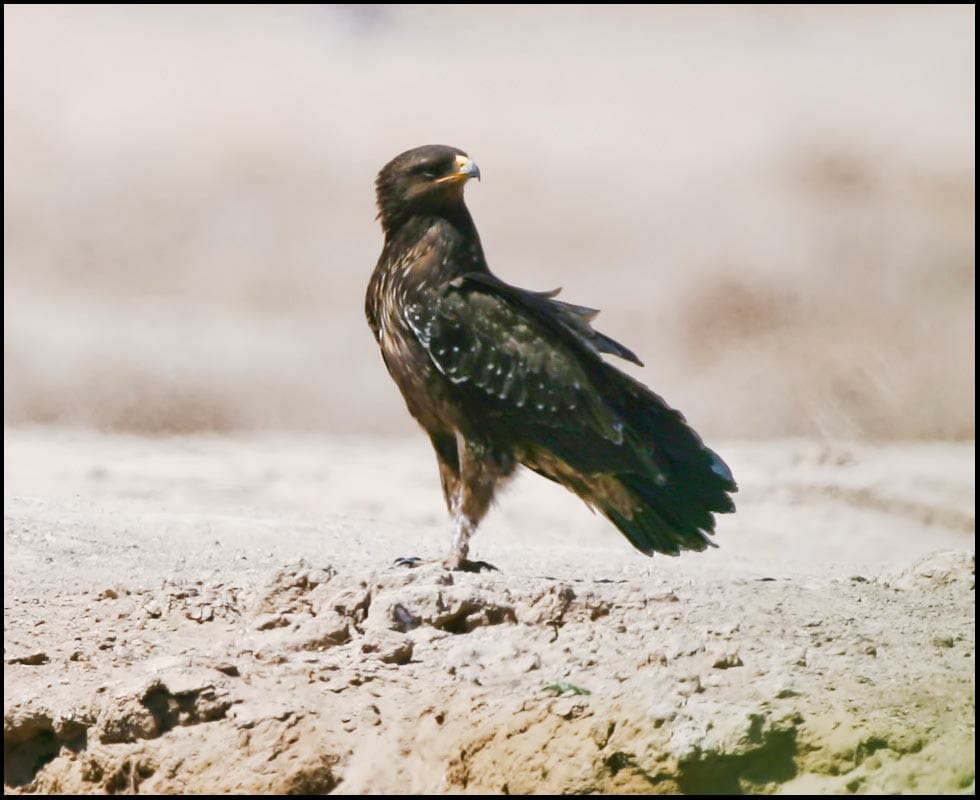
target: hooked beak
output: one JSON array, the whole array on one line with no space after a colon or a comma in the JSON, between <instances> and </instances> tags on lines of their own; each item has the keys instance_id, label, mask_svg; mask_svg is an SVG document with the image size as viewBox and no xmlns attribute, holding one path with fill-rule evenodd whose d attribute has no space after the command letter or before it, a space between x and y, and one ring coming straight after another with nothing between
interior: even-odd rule
<instances>
[{"instance_id":1,"label":"hooked beak","mask_svg":"<svg viewBox=\"0 0 980 800\"><path fill-rule=\"evenodd\" d=\"M459 182L464 182L471 178L475 178L479 180L481 176L478 166L467 156L460 154L455 158L456 171L448 175L437 180L436 183Z\"/></svg>"}]
</instances>

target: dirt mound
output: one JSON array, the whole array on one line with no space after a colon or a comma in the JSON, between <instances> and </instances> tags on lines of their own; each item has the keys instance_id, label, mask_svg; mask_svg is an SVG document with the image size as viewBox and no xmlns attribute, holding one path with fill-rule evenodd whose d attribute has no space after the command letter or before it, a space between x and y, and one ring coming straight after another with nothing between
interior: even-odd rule
<instances>
[{"instance_id":1,"label":"dirt mound","mask_svg":"<svg viewBox=\"0 0 980 800\"><path fill-rule=\"evenodd\" d=\"M519 479L474 540L478 556L499 565L501 573L451 574L430 562L414 569L388 567L398 555L441 555L450 541L436 473L424 441L295 436L150 439L76 431L7 429L5 439L4 778L6 792L209 793L794 792L970 792L974 784L975 616L973 446L932 444L877 447L801 441L727 444L722 451L740 479L739 510L718 529L719 549L676 559L642 557L574 497L539 479Z\"/></svg>"},{"instance_id":2,"label":"dirt mound","mask_svg":"<svg viewBox=\"0 0 980 800\"><path fill-rule=\"evenodd\" d=\"M656 580L604 582L456 575L434 566L363 573L299 563L279 568L258 585L197 585L60 597L48 609L32 653L5 651L7 684L18 688L5 709L5 786L30 792L504 792L704 792L969 790L973 782L972 706L947 700L971 696L973 668L973 556L947 552L904 572L922 580L732 581L726 584ZM19 610L13 638L40 621Z\"/></svg>"}]
</instances>

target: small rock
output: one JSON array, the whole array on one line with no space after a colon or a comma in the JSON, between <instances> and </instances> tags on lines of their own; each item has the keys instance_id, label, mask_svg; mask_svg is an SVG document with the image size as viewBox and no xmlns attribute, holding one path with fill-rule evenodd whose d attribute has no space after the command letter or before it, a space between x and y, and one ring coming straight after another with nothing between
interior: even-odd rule
<instances>
[{"instance_id":1,"label":"small rock","mask_svg":"<svg viewBox=\"0 0 980 800\"><path fill-rule=\"evenodd\" d=\"M200 624L214 620L214 610L211 605L205 604L189 610L184 614L187 618Z\"/></svg>"},{"instance_id":2,"label":"small rock","mask_svg":"<svg viewBox=\"0 0 980 800\"><path fill-rule=\"evenodd\" d=\"M257 648L253 653L255 659L269 664L280 664L285 663L289 660L280 642L277 642Z\"/></svg>"},{"instance_id":3,"label":"small rock","mask_svg":"<svg viewBox=\"0 0 980 800\"><path fill-rule=\"evenodd\" d=\"M371 591L364 585L357 588L346 588L339 592L335 592L330 598L324 601L324 605L339 614L353 619L356 624L364 621L371 603Z\"/></svg>"},{"instance_id":4,"label":"small rock","mask_svg":"<svg viewBox=\"0 0 980 800\"><path fill-rule=\"evenodd\" d=\"M298 638L289 641L288 645L291 650L302 651L322 652L333 647L344 644L350 641L351 637L349 622L344 618L334 613L328 613L323 615L316 617L301 625L298 630Z\"/></svg>"},{"instance_id":5,"label":"small rock","mask_svg":"<svg viewBox=\"0 0 980 800\"><path fill-rule=\"evenodd\" d=\"M206 692L214 689L215 679L212 673L204 667L187 665L175 665L168 668L158 670L151 681L147 686L144 693L162 690L171 696L196 695L202 695Z\"/></svg>"},{"instance_id":6,"label":"small rock","mask_svg":"<svg viewBox=\"0 0 980 800\"><path fill-rule=\"evenodd\" d=\"M677 711L672 705L666 704L658 704L651 708L649 714L655 728L660 728L665 724L675 719L677 715Z\"/></svg>"},{"instance_id":7,"label":"small rock","mask_svg":"<svg viewBox=\"0 0 980 800\"><path fill-rule=\"evenodd\" d=\"M49 661L48 655L43 651L36 651L24 655L12 657L4 660L6 664L16 664L32 666L36 666L44 664Z\"/></svg>"},{"instance_id":8,"label":"small rock","mask_svg":"<svg viewBox=\"0 0 980 800\"><path fill-rule=\"evenodd\" d=\"M161 617L163 613L162 605L155 599L151 599L144 604L143 609L149 618L155 619Z\"/></svg>"},{"instance_id":9,"label":"small rock","mask_svg":"<svg viewBox=\"0 0 980 800\"><path fill-rule=\"evenodd\" d=\"M115 697L113 702L102 707L95 724L95 734L98 741L104 744L132 743L141 739L153 739L161 734L160 724L161 720L142 702L142 698L148 696L151 689L159 686L161 695L166 695L166 689L158 684L144 685L135 695L131 693L131 687L126 687ZM169 713L172 697L166 696L166 703L160 704Z\"/></svg>"},{"instance_id":10,"label":"small rock","mask_svg":"<svg viewBox=\"0 0 980 800\"><path fill-rule=\"evenodd\" d=\"M264 631L287 626L289 624L289 620L281 614L273 614L268 613L258 615L253 622L252 626L255 630Z\"/></svg>"},{"instance_id":11,"label":"small rock","mask_svg":"<svg viewBox=\"0 0 980 800\"><path fill-rule=\"evenodd\" d=\"M587 702L577 697L568 697L566 698L560 698L553 702L550 709L552 713L567 720L578 718L587 714L588 710Z\"/></svg>"},{"instance_id":12,"label":"small rock","mask_svg":"<svg viewBox=\"0 0 980 800\"><path fill-rule=\"evenodd\" d=\"M328 583L337 573L331 565L323 568L312 568L307 572L306 577L308 583L310 587L315 587L319 585Z\"/></svg>"},{"instance_id":13,"label":"small rock","mask_svg":"<svg viewBox=\"0 0 980 800\"><path fill-rule=\"evenodd\" d=\"M361 722L372 727L380 725L382 721L380 711L377 706L373 704L370 704L361 710L360 719Z\"/></svg>"},{"instance_id":14,"label":"small rock","mask_svg":"<svg viewBox=\"0 0 980 800\"><path fill-rule=\"evenodd\" d=\"M283 722L291 717L301 718L301 713L283 703L270 699L254 699L231 706L227 715L238 728L249 729L264 720L270 719Z\"/></svg>"},{"instance_id":15,"label":"small rock","mask_svg":"<svg viewBox=\"0 0 980 800\"><path fill-rule=\"evenodd\" d=\"M711 666L716 669L726 669L743 666L743 662L737 652L732 652L716 655Z\"/></svg>"},{"instance_id":16,"label":"small rock","mask_svg":"<svg viewBox=\"0 0 980 800\"><path fill-rule=\"evenodd\" d=\"M541 668L541 664L540 655L533 653L518 659L514 665L514 670L518 673L527 673Z\"/></svg>"},{"instance_id":17,"label":"small rock","mask_svg":"<svg viewBox=\"0 0 980 800\"><path fill-rule=\"evenodd\" d=\"M935 647L947 649L954 647L954 640L952 636L938 636L933 638L932 642Z\"/></svg>"},{"instance_id":18,"label":"small rock","mask_svg":"<svg viewBox=\"0 0 980 800\"><path fill-rule=\"evenodd\" d=\"M975 554L958 551L952 551L932 554L925 556L911 566L891 575L883 576L879 579L886 586L899 590L919 589L932 590L957 583L967 585L972 589L975 584Z\"/></svg>"},{"instance_id":19,"label":"small rock","mask_svg":"<svg viewBox=\"0 0 980 800\"><path fill-rule=\"evenodd\" d=\"M406 637L399 641L391 641L383 643L379 650L381 661L385 663L402 665L409 662L412 658L414 646L412 640Z\"/></svg>"}]
</instances>

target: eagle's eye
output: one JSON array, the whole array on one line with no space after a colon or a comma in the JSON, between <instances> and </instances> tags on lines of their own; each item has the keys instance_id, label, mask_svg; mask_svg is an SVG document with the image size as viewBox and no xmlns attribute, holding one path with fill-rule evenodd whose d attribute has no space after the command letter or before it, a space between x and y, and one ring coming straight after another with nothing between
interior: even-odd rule
<instances>
[{"instance_id":1,"label":"eagle's eye","mask_svg":"<svg viewBox=\"0 0 980 800\"><path fill-rule=\"evenodd\" d=\"M412 173L420 177L430 180L437 178L439 175L439 170L434 166L430 164L423 164L412 169Z\"/></svg>"}]
</instances>

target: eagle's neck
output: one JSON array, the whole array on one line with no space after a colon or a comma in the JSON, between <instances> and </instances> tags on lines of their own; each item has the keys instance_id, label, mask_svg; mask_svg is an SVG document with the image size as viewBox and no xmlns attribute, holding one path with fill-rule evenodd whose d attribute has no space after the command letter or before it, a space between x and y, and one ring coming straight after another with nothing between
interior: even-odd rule
<instances>
[{"instance_id":1,"label":"eagle's neck","mask_svg":"<svg viewBox=\"0 0 980 800\"><path fill-rule=\"evenodd\" d=\"M460 204L453 209L451 214L442 213L418 215L409 218L396 228L386 231L384 252L389 255L389 259L381 258L394 266L396 259L390 258L395 254L410 254L410 260L416 263L416 267L403 273L406 278L424 279L430 286L438 285L468 273L488 271L479 235L468 211L464 205Z\"/></svg>"},{"instance_id":2,"label":"eagle's neck","mask_svg":"<svg viewBox=\"0 0 980 800\"><path fill-rule=\"evenodd\" d=\"M489 273L478 234L468 212L462 207L463 216L448 218L444 215L415 215L395 228L385 227L385 244L368 286L365 309L369 323L379 342L384 340L386 331L392 336L404 322L400 309L409 303L417 302L434 292L438 293L458 277L476 272Z\"/></svg>"}]
</instances>

